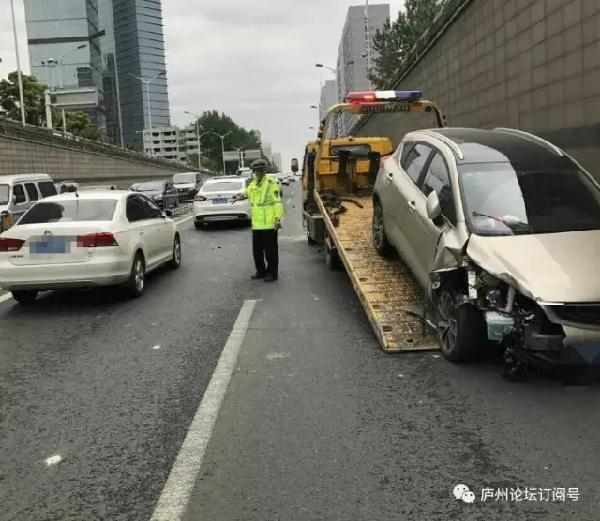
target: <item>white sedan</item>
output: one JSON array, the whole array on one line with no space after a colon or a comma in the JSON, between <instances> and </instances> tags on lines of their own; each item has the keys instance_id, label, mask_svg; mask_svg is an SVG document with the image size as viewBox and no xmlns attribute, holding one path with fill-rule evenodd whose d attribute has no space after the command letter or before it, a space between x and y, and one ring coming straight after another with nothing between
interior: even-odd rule
<instances>
[{"instance_id":1,"label":"white sedan","mask_svg":"<svg viewBox=\"0 0 600 521\"><path fill-rule=\"evenodd\" d=\"M84 288L123 284L131 296L138 297L143 293L146 274L164 264L177 269L181 262L181 242L175 223L144 195L125 191L106 190L63 194L47 198L37 203L11 228L0 234L0 288L10 291L19 303L33 303L39 291L68 288Z\"/></svg>"},{"instance_id":2,"label":"white sedan","mask_svg":"<svg viewBox=\"0 0 600 521\"><path fill-rule=\"evenodd\" d=\"M251 206L245 195L245 188L252 179L235 176L221 176L207 179L194 199L193 210L195 225L197 229L201 229L205 223L217 221L238 221L251 222Z\"/></svg>"}]
</instances>

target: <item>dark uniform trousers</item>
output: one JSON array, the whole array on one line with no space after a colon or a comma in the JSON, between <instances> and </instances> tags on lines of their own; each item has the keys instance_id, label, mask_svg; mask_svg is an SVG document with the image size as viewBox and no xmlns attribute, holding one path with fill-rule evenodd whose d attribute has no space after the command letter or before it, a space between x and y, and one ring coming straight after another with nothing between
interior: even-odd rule
<instances>
[{"instance_id":1,"label":"dark uniform trousers","mask_svg":"<svg viewBox=\"0 0 600 521\"><path fill-rule=\"evenodd\" d=\"M278 275L278 265L279 261L278 252L278 231L274 229L266 230L253 230L253 253L257 274L262 275L270 274L277 278ZM266 266L265 264L266 257Z\"/></svg>"}]
</instances>

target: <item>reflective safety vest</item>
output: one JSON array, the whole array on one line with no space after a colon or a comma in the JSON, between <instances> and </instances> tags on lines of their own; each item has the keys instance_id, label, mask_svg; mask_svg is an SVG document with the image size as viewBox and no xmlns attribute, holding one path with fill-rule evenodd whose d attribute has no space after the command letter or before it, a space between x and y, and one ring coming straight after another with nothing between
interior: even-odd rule
<instances>
[{"instance_id":1,"label":"reflective safety vest","mask_svg":"<svg viewBox=\"0 0 600 521\"><path fill-rule=\"evenodd\" d=\"M256 179L250 183L245 192L251 204L252 216L252 230L264 230L275 229L276 225L282 218L284 214L284 210L279 189L278 182L271 178L265 176L259 184Z\"/></svg>"}]
</instances>

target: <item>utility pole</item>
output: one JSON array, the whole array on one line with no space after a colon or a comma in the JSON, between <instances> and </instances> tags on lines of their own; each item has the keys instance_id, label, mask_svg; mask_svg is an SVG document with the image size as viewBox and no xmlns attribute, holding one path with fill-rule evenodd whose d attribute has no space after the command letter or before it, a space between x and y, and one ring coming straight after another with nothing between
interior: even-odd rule
<instances>
[{"instance_id":1,"label":"utility pole","mask_svg":"<svg viewBox=\"0 0 600 521\"><path fill-rule=\"evenodd\" d=\"M14 41L18 76L20 103L22 121L22 125L25 126L26 124L26 116L24 102L24 94L22 72L20 60L19 46L17 32L15 16L14 5L14 0L10 0Z\"/></svg>"}]
</instances>

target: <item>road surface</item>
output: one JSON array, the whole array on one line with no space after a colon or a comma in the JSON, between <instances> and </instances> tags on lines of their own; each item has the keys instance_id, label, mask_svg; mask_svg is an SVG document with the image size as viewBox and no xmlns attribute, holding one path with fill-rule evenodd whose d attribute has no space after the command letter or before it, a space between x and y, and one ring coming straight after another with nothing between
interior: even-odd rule
<instances>
[{"instance_id":1,"label":"road surface","mask_svg":"<svg viewBox=\"0 0 600 521\"><path fill-rule=\"evenodd\" d=\"M244 227L220 227L197 232L189 220L180 225L184 246L184 264L178 272L162 271L151 276L144 297L133 301L122 300L111 290L44 295L36 305L28 308L0 298L0 520L13 521L97 520L110 521L148 520L173 499L181 506L170 520L469 520L598 519L600 444L599 389L566 388L559 382L536 377L523 384L508 384L500 378L500 366L495 359L469 366L453 366L434 352L393 356L382 354L344 272L328 273L320 249L307 246L300 224L300 188L297 182L285 195L288 217L281 235L281 277L277 285L251 281L250 232ZM578 501L532 501L532 489L526 501L482 500L482 489L518 488L578 488ZM454 498L453 489L460 482L476 495L473 505ZM230 374L213 374L228 356ZM208 435L206 448L197 443L201 432ZM204 432L195 426L214 421ZM214 389L222 399L210 402Z\"/></svg>"}]
</instances>

